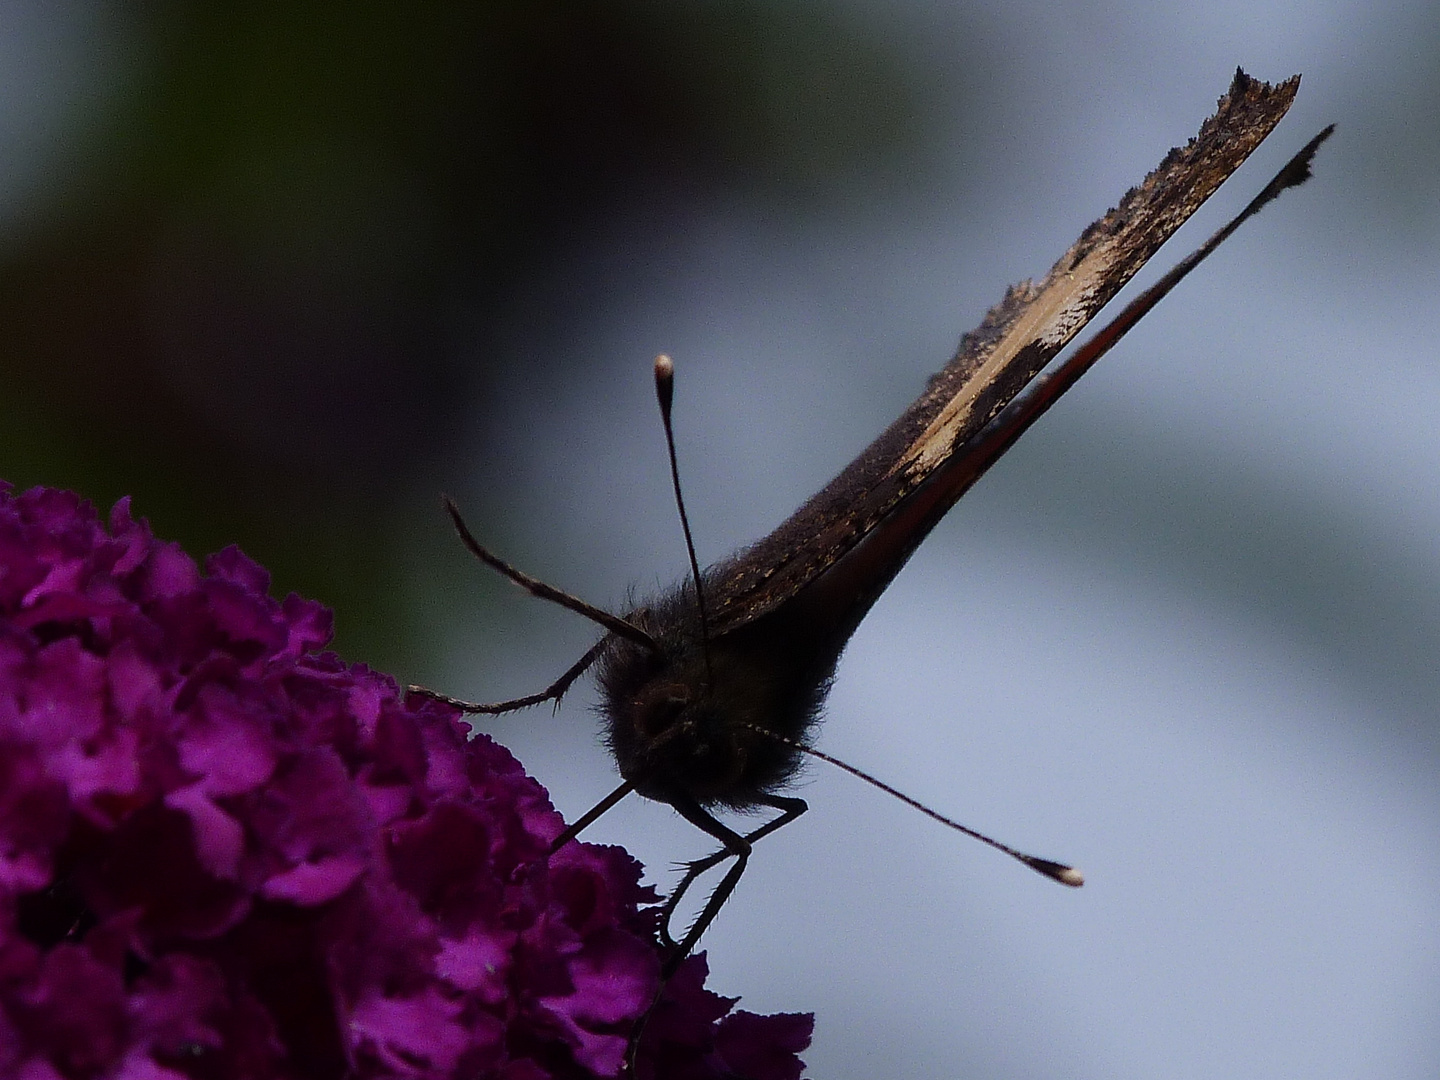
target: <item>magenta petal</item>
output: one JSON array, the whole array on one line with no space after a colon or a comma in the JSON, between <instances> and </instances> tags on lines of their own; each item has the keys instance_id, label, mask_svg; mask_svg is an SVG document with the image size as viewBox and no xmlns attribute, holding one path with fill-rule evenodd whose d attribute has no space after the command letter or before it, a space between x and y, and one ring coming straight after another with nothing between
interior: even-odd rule
<instances>
[{"instance_id":1,"label":"magenta petal","mask_svg":"<svg viewBox=\"0 0 1440 1080\"><path fill-rule=\"evenodd\" d=\"M810 1014L784 1014L762 1016L744 1011L737 1011L721 1021L716 1036L716 1051L729 1069L752 1080L799 1080L804 1064L796 1055L810 1045L815 1020Z\"/></svg>"},{"instance_id":2,"label":"magenta petal","mask_svg":"<svg viewBox=\"0 0 1440 1080\"><path fill-rule=\"evenodd\" d=\"M225 974L214 962L179 953L162 958L137 980L129 999L132 1030L141 1044L169 1054L193 1053L199 1049L217 1049L225 1043L223 1033L206 1017L224 1006L227 995Z\"/></svg>"},{"instance_id":3,"label":"magenta petal","mask_svg":"<svg viewBox=\"0 0 1440 1080\"><path fill-rule=\"evenodd\" d=\"M104 725L104 661L83 649L74 637L65 637L35 650L30 657L31 670L26 673L23 711L16 719L16 735L59 755L75 741L88 739L98 733Z\"/></svg>"},{"instance_id":4,"label":"magenta petal","mask_svg":"<svg viewBox=\"0 0 1440 1080\"><path fill-rule=\"evenodd\" d=\"M22 600L21 606L25 608L32 607L45 597L52 595L74 595L87 569L79 560L52 565L43 580L32 587Z\"/></svg>"},{"instance_id":5,"label":"magenta petal","mask_svg":"<svg viewBox=\"0 0 1440 1080\"><path fill-rule=\"evenodd\" d=\"M285 651L292 656L299 656L322 648L328 644L333 634L333 615L326 607L313 601L305 600L292 593L284 601L282 607L284 618L288 626L288 637Z\"/></svg>"},{"instance_id":6,"label":"magenta petal","mask_svg":"<svg viewBox=\"0 0 1440 1080\"><path fill-rule=\"evenodd\" d=\"M208 578L179 547L156 540L124 501L111 512L108 532L93 508L71 494L38 489L18 494L0 481L0 1077L33 1080L202 1080L492 1077L496 1080L613 1077L622 1070L630 1032L659 989L653 890L640 886L641 867L624 850L572 843L552 857L548 848L565 826L544 791L508 752L486 737L469 738L457 711L428 697L403 698L395 680L327 653L331 613L302 598L271 599L267 572L232 547L207 560ZM641 1075L716 1080L746 1071L763 1080L797 1076L809 1018L727 1016L734 1002L703 989L704 961L693 957L671 983L640 1048Z\"/></svg>"},{"instance_id":7,"label":"magenta petal","mask_svg":"<svg viewBox=\"0 0 1440 1080\"><path fill-rule=\"evenodd\" d=\"M275 740L264 715L258 716L254 701L239 701L230 690L213 684L202 688L190 722L186 724L178 741L181 765L200 779L206 790L216 796L236 795L253 789L272 775L276 762Z\"/></svg>"},{"instance_id":8,"label":"magenta petal","mask_svg":"<svg viewBox=\"0 0 1440 1080\"><path fill-rule=\"evenodd\" d=\"M80 1075L109 1068L119 1061L126 1040L125 991L119 971L95 961L84 948L61 943L44 958L36 980L16 1001L16 1016L33 1053L42 1054L63 1072Z\"/></svg>"},{"instance_id":9,"label":"magenta petal","mask_svg":"<svg viewBox=\"0 0 1440 1080\"><path fill-rule=\"evenodd\" d=\"M68 795L63 785L46 771L39 755L33 748L21 749L12 746L0 753L0 892L12 896L36 891L46 887L53 878L55 857L68 832Z\"/></svg>"},{"instance_id":10,"label":"magenta petal","mask_svg":"<svg viewBox=\"0 0 1440 1080\"><path fill-rule=\"evenodd\" d=\"M104 794L128 795L136 791L142 780L138 762L139 736L135 730L116 726L83 743L68 745L50 760L52 770L67 777L71 798L78 803L91 803Z\"/></svg>"},{"instance_id":11,"label":"magenta petal","mask_svg":"<svg viewBox=\"0 0 1440 1080\"><path fill-rule=\"evenodd\" d=\"M575 1043L575 1058L600 1076L618 1075L628 1043L628 1023L645 1011L656 988L659 964L652 948L628 935L607 934L590 943L566 966L574 992L561 996L542 997L540 1001L566 1027Z\"/></svg>"},{"instance_id":12,"label":"magenta petal","mask_svg":"<svg viewBox=\"0 0 1440 1080\"><path fill-rule=\"evenodd\" d=\"M238 866L244 843L244 832L241 823L216 805L197 784L171 792L165 798L166 805L184 812L190 819L193 832L194 848L201 864L210 874L220 878L235 879L238 875Z\"/></svg>"},{"instance_id":13,"label":"magenta petal","mask_svg":"<svg viewBox=\"0 0 1440 1080\"><path fill-rule=\"evenodd\" d=\"M166 599L188 595L196 589L202 579L193 560L176 544L156 543L151 547L146 560L138 569L140 591L144 600Z\"/></svg>"},{"instance_id":14,"label":"magenta petal","mask_svg":"<svg viewBox=\"0 0 1440 1080\"><path fill-rule=\"evenodd\" d=\"M13 1074L16 1080L69 1080L61 1073L48 1061L38 1057L32 1057L18 1067L17 1071Z\"/></svg>"},{"instance_id":15,"label":"magenta petal","mask_svg":"<svg viewBox=\"0 0 1440 1080\"><path fill-rule=\"evenodd\" d=\"M142 719L142 710L160 711L165 707L163 699L163 682L153 663L139 651L135 643L130 641L121 641L110 651L106 665L106 671L110 700L119 720L128 724L138 724Z\"/></svg>"},{"instance_id":16,"label":"magenta petal","mask_svg":"<svg viewBox=\"0 0 1440 1080\"><path fill-rule=\"evenodd\" d=\"M257 597L266 597L270 583L270 575L266 570L247 556L236 545L231 545L209 557L205 563L207 573L212 579L237 585L245 593Z\"/></svg>"},{"instance_id":17,"label":"magenta petal","mask_svg":"<svg viewBox=\"0 0 1440 1080\"><path fill-rule=\"evenodd\" d=\"M375 1057L396 1075L421 1077L449 1075L462 1053L471 1041L470 1033L460 1017L464 1001L443 997L435 987L405 998L370 996L358 1003L349 1018L349 1028L354 1035L360 1052Z\"/></svg>"},{"instance_id":18,"label":"magenta petal","mask_svg":"<svg viewBox=\"0 0 1440 1080\"><path fill-rule=\"evenodd\" d=\"M628 935L607 933L594 936L566 966L573 989L568 995L540 999L553 1011L564 1013L578 1023L593 1026L615 1024L641 1014L649 1004L656 982L658 967L654 951L644 943Z\"/></svg>"},{"instance_id":19,"label":"magenta petal","mask_svg":"<svg viewBox=\"0 0 1440 1080\"><path fill-rule=\"evenodd\" d=\"M324 903L337 897L352 885L367 868L367 861L357 856L348 854L327 858L311 863L303 863L290 870L270 877L261 888L261 894L268 899L286 901L305 906L312 906Z\"/></svg>"},{"instance_id":20,"label":"magenta petal","mask_svg":"<svg viewBox=\"0 0 1440 1080\"><path fill-rule=\"evenodd\" d=\"M114 1076L114 1080L191 1080L186 1073L167 1068L159 1064L146 1053L135 1052L127 1056Z\"/></svg>"},{"instance_id":21,"label":"magenta petal","mask_svg":"<svg viewBox=\"0 0 1440 1080\"><path fill-rule=\"evenodd\" d=\"M455 987L474 994L487 1005L498 1005L506 995L506 981L513 963L517 935L510 931L472 927L463 938L448 938L442 941L435 963L436 973Z\"/></svg>"},{"instance_id":22,"label":"magenta petal","mask_svg":"<svg viewBox=\"0 0 1440 1080\"><path fill-rule=\"evenodd\" d=\"M368 806L371 814L378 824L387 824L400 818L409 806L412 798L412 791L408 786L392 785L381 787L366 785L360 791Z\"/></svg>"}]
</instances>

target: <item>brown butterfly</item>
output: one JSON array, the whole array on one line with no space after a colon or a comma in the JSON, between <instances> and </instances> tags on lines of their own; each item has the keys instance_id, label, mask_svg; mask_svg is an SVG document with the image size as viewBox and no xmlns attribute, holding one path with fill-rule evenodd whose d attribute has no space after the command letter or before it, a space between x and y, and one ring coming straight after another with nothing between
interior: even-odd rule
<instances>
[{"instance_id":1,"label":"brown butterfly","mask_svg":"<svg viewBox=\"0 0 1440 1080\"><path fill-rule=\"evenodd\" d=\"M1237 227L1283 190L1307 180L1312 155L1334 126L1314 138L1237 217L1127 308L1098 335L1046 376L1041 372L1265 138L1288 110L1298 88L1299 76L1273 87L1237 71L1230 89L1190 144L1174 150L1111 211L1089 227L1040 282L1014 285L909 408L841 473L770 535L702 573L689 546L693 578L617 617L515 570L476 542L448 497L445 506L470 552L532 593L590 618L608 633L546 691L489 706L466 703L414 687L475 713L501 713L559 699L579 676L596 666L608 741L624 782L558 838L558 848L631 791L669 804L723 847L689 866L663 911L661 938L669 953L661 975L667 979L696 943L738 883L754 843L806 811L804 800L779 794L796 773L804 752L825 757L809 745L841 653L871 606L949 508L1069 386ZM678 942L668 927L680 899L699 875L732 857L734 864ZM716 808L749 810L770 807L778 814L749 833L739 834L713 816ZM1078 871L979 837L1063 884L1082 884ZM655 365L668 438L672 368L664 356Z\"/></svg>"}]
</instances>

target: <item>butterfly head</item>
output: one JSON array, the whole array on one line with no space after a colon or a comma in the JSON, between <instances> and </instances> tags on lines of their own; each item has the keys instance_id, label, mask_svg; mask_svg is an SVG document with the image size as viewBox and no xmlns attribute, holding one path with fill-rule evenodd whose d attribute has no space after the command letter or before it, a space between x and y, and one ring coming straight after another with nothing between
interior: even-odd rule
<instances>
[{"instance_id":1,"label":"butterfly head","mask_svg":"<svg viewBox=\"0 0 1440 1080\"><path fill-rule=\"evenodd\" d=\"M703 681L675 680L669 675L661 675L643 682L619 708L612 734L621 771L644 794L663 799L677 789L704 803L726 800L748 786L746 778L750 741L728 723L723 709Z\"/></svg>"},{"instance_id":2,"label":"butterfly head","mask_svg":"<svg viewBox=\"0 0 1440 1080\"><path fill-rule=\"evenodd\" d=\"M602 656L598 674L607 739L623 776L645 796L668 802L680 793L701 804L744 808L753 805L757 795L781 788L798 769L800 750L763 733L768 730L793 741L804 742L826 692L835 658L821 665L799 662L793 637L767 625L752 625L707 641L702 637L690 590L680 588L628 616L659 643L656 651L617 637Z\"/></svg>"}]
</instances>

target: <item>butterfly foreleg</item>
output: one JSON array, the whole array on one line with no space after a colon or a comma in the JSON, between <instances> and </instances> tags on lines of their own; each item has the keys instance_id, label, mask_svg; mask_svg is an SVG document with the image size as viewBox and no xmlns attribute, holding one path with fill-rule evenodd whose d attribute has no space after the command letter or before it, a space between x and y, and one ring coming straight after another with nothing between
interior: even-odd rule
<instances>
[{"instance_id":1,"label":"butterfly foreleg","mask_svg":"<svg viewBox=\"0 0 1440 1080\"><path fill-rule=\"evenodd\" d=\"M596 623L616 635L636 643L655 653L659 652L659 646L652 637L638 626L527 574L506 562L479 544L464 521L455 502L447 496L442 496L442 504L463 544L478 559L536 597L559 605Z\"/></svg>"},{"instance_id":2,"label":"butterfly foreleg","mask_svg":"<svg viewBox=\"0 0 1440 1080\"><path fill-rule=\"evenodd\" d=\"M489 704L474 703L455 698L418 685L406 687L409 692L422 694L472 714L500 714L518 710L552 700L557 711L561 699L573 683L592 666L604 650L609 640L608 634L598 642L552 684L541 692L512 700Z\"/></svg>"},{"instance_id":3,"label":"butterfly foreleg","mask_svg":"<svg viewBox=\"0 0 1440 1080\"><path fill-rule=\"evenodd\" d=\"M650 635L633 623L596 607L518 570L479 544L465 523L454 501L447 496L442 496L442 504L463 544L477 558L535 596L560 605L597 623L609 632L553 683L542 692L498 703L475 703L445 695L421 686L411 685L407 689L453 706L467 713L500 714L532 706L547 701L553 701L557 710L561 698L573 683L593 665L605 649L612 635L627 639L653 652L659 652L659 646Z\"/></svg>"}]
</instances>

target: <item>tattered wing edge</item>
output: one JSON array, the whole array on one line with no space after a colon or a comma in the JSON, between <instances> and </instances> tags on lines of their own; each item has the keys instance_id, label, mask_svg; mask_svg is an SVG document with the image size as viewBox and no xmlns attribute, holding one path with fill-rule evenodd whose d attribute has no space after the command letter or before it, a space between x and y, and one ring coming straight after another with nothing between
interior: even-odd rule
<instances>
[{"instance_id":1,"label":"tattered wing edge","mask_svg":"<svg viewBox=\"0 0 1440 1080\"><path fill-rule=\"evenodd\" d=\"M719 634L740 627L792 597L845 554L1005 407L1132 278L1158 249L1256 149L1288 111L1300 84L1298 75L1272 87L1237 70L1229 91L1219 100L1217 110L1185 147L1172 149L1142 183L1128 191L1117 206L1087 228L1039 282L1014 284L975 330L965 335L954 358L930 380L925 391L900 417L830 483L771 534L707 574L707 593L712 605L712 632ZM889 576L876 583L875 595L888 584Z\"/></svg>"}]
</instances>

